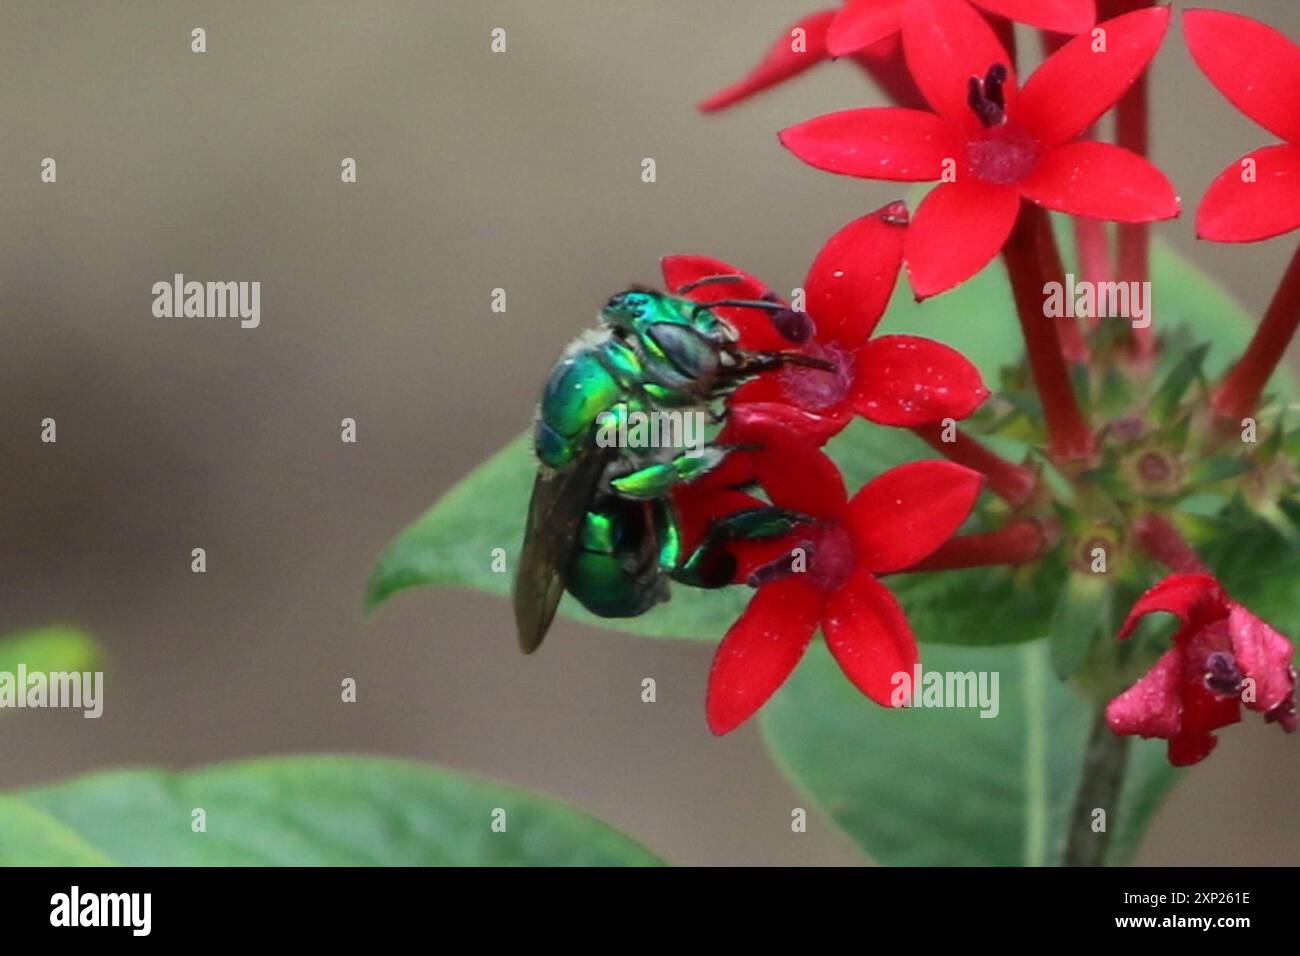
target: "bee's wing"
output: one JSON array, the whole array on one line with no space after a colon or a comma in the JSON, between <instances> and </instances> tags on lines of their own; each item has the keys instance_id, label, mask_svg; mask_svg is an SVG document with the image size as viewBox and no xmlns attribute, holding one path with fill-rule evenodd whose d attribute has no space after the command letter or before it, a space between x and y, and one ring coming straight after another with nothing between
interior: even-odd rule
<instances>
[{"instance_id":1,"label":"bee's wing","mask_svg":"<svg viewBox=\"0 0 1300 956\"><path fill-rule=\"evenodd\" d=\"M513 589L513 602L520 646L524 653L533 653L541 643L552 621L565 589L563 575L576 547L586 514L598 489L603 472L610 459L607 448L588 449L576 462L561 470L540 469L534 482L523 543Z\"/></svg>"}]
</instances>

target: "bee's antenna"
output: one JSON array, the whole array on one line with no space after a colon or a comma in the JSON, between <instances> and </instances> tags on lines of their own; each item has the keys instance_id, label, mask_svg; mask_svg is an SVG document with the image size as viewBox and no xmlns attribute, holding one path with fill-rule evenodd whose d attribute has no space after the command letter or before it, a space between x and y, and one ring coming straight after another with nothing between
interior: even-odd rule
<instances>
[{"instance_id":1,"label":"bee's antenna","mask_svg":"<svg viewBox=\"0 0 1300 956\"><path fill-rule=\"evenodd\" d=\"M763 300L724 299L696 306L695 312L705 309L709 309L721 307L746 308L752 308L774 313L788 311L788 306L773 301Z\"/></svg>"},{"instance_id":2,"label":"bee's antenna","mask_svg":"<svg viewBox=\"0 0 1300 956\"><path fill-rule=\"evenodd\" d=\"M684 295L699 288L710 285L731 284L744 281L745 277L738 274L724 274L705 277L681 286L676 293L680 295Z\"/></svg>"}]
</instances>

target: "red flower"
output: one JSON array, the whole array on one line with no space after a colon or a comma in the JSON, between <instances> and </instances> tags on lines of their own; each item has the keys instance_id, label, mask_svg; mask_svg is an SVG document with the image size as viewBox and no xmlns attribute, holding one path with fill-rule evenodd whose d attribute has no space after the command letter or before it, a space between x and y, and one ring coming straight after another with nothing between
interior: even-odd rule
<instances>
[{"instance_id":1,"label":"red flower","mask_svg":"<svg viewBox=\"0 0 1300 956\"><path fill-rule=\"evenodd\" d=\"M831 57L827 47L828 28L840 9L832 8L815 12L792 24L751 71L739 81L719 91L698 104L700 111L711 112L726 108L799 75ZM900 60L897 72L904 73L895 41L855 53L854 58L870 72L878 74L883 70L888 75L891 60Z\"/></svg>"},{"instance_id":2,"label":"red flower","mask_svg":"<svg viewBox=\"0 0 1300 956\"><path fill-rule=\"evenodd\" d=\"M1239 721L1241 704L1265 714L1266 721L1279 723L1287 732L1295 732L1297 721L1294 702L1295 672L1291 665L1294 649L1289 641L1224 593L1216 579L1206 573L1172 575L1152 588L1133 607L1118 637L1127 638L1145 615L1159 611L1174 614L1184 624L1174 637L1173 645L1138 683L1111 701L1106 710L1107 723L1115 733L1167 738L1169 761L1176 766L1187 766L1203 760L1218 743L1213 731Z\"/></svg>"},{"instance_id":3,"label":"red flower","mask_svg":"<svg viewBox=\"0 0 1300 956\"><path fill-rule=\"evenodd\" d=\"M1064 213L1121 222L1148 222L1178 215L1179 201L1166 177L1145 158L1113 145L1075 139L1124 94L1154 55L1169 25L1169 8L1144 9L1107 21L1099 27L1106 51L1095 53L1092 35L1076 37L1047 59L1020 91L1006 52L985 19L963 0L909 0L903 12L903 39L908 65L935 112L892 108L854 109L822 116L782 131L781 142L804 162L824 170L862 178L907 181L945 180L921 204L906 238L905 256L915 293L920 299L946 290L978 273L1004 245L1018 216L1022 198Z\"/></svg>"},{"instance_id":4,"label":"red flower","mask_svg":"<svg viewBox=\"0 0 1300 956\"><path fill-rule=\"evenodd\" d=\"M1240 111L1287 142L1250 153L1225 169L1207 191L1197 213L1197 231L1200 238L1221 242L1252 242L1274 237L1300 227L1300 47L1271 27L1240 15L1208 10L1188 10L1184 17L1184 27L1190 51L1203 72Z\"/></svg>"},{"instance_id":5,"label":"red flower","mask_svg":"<svg viewBox=\"0 0 1300 956\"><path fill-rule=\"evenodd\" d=\"M831 57L843 56L873 45L898 33L902 26L904 10L913 0L852 0L835 16L828 33L827 46ZM1093 0L970 0L988 12L1041 29L1064 34L1077 34L1089 30L1096 22L1096 6Z\"/></svg>"},{"instance_id":6,"label":"red flower","mask_svg":"<svg viewBox=\"0 0 1300 956\"><path fill-rule=\"evenodd\" d=\"M793 366L761 377L741 388L729 402L732 423L759 420L780 424L820 444L844 428L855 413L884 426L912 427L968 417L989 394L977 369L956 350L926 338L899 334L870 339L892 296L901 264L907 210L900 202L848 223L827 242L812 264L805 281L805 311L787 310L773 314L750 308L717 307L719 312L739 329L741 345L754 350L790 350L793 343L806 354L835 363L836 372ZM758 280L719 260L696 256L668 256L662 262L665 283L672 292L711 276L737 275L740 281L700 286L686 293L694 301L710 303L725 299L760 299L783 304L781 299Z\"/></svg>"},{"instance_id":7,"label":"red flower","mask_svg":"<svg viewBox=\"0 0 1300 956\"><path fill-rule=\"evenodd\" d=\"M807 443L769 431L762 450L746 456L773 503L816 519L780 544L782 557L754 569L748 578L758 591L719 645L708 682L707 719L714 734L725 734L744 722L771 697L797 665L818 627L845 674L867 697L890 707L894 674L912 673L918 657L915 639L901 607L875 575L907 568L931 554L953 535L972 510L983 482L978 473L948 462L924 461L901 466L878 476L849 500L836 464Z\"/></svg>"}]
</instances>

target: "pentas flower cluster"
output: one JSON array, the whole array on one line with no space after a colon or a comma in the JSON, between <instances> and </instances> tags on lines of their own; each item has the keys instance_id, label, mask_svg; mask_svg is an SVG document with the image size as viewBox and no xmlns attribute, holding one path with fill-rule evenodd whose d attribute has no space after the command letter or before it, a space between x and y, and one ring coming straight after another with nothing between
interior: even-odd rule
<instances>
[{"instance_id":1,"label":"pentas flower cluster","mask_svg":"<svg viewBox=\"0 0 1300 956\"><path fill-rule=\"evenodd\" d=\"M859 178L904 181L941 181L919 206L904 248L915 295L923 298L945 291L981 271L1006 244L1026 199L1052 210L1104 220L1146 222L1176 217L1180 204L1168 179L1146 159L1113 145L1076 139L1113 105L1151 61L1168 27L1169 8L1143 9L1108 22L1100 38L1079 35L1047 59L1021 90L1009 54L985 19L964 0L908 0L902 14L906 60L932 111L897 108L865 108L829 114L784 130L780 141L801 160L819 169Z\"/></svg>"},{"instance_id":2,"label":"pentas flower cluster","mask_svg":"<svg viewBox=\"0 0 1300 956\"><path fill-rule=\"evenodd\" d=\"M700 543L720 518L771 505L801 519L780 539L730 541L735 581L755 589L752 600L716 650L706 712L713 732L726 734L752 716L788 678L818 631L848 680L880 706L894 706L895 675L911 673L918 660L917 638L882 576L1055 561L1084 575L1100 541L1114 552L1105 587L1140 597L1108 641L1088 648L1086 672L1065 674L1103 706L1110 733L1165 738L1173 765L1196 764L1215 747L1215 732L1251 709L1289 733L1296 729L1292 643L1231 596L1197 554L1179 505L1191 494L1218 494L1262 525L1277 525L1283 499L1300 507L1300 470L1284 459L1299 443L1279 420L1262 443L1233 434L1269 410L1266 386L1300 323L1300 253L1245 354L1211 387L1198 385L1203 351L1169 354L1180 338L1090 316L1048 316L1043 297L1066 278L1049 211L1074 223L1084 273L1148 281L1148 224L1179 216L1180 200L1170 181L1148 158L1147 71L1171 27L1171 8L1134 0L854 0L800 19L748 76L700 104L707 112L731 106L828 60L846 57L871 74L893 105L844 110L787 127L778 136L786 150L811 167L863 180L937 183L912 213L897 199L840 227L815 257L802 286L788 297L732 263L706 255L670 255L661 263L667 289L712 308L731 323L748 351L799 353L805 360L759 376L730 395L720 442L733 450L720 467L673 492L685 545ZM1285 141L1236 160L1211 186L1197 212L1197 234L1210 241L1257 242L1300 227L1300 48L1271 28L1234 14L1193 9L1183 21L1195 62L1232 103ZM917 300L939 295L972 278L1000 256L1005 264L1025 345L1025 369L1010 371L994 395L973 364L953 348L924 336L875 334L904 270ZM852 493L823 445L855 421L914 431L945 458L889 468ZM1126 690L1122 683L1138 623L1161 611L1180 623L1149 672ZM1022 85L1018 72L1014 23L1042 30L1045 59ZM1005 460L967 430L1013 436L1031 449L1025 461ZM1093 138L1114 109L1117 145ZM1103 223L1118 223L1115 248Z\"/></svg>"}]
</instances>

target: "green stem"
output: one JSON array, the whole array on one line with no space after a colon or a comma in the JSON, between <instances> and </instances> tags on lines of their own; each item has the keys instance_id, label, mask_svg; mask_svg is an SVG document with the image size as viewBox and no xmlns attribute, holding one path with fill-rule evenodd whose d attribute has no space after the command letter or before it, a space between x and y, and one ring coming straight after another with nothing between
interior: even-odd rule
<instances>
[{"instance_id":1,"label":"green stem","mask_svg":"<svg viewBox=\"0 0 1300 956\"><path fill-rule=\"evenodd\" d=\"M1115 824L1119 800L1128 758L1130 738L1115 735L1108 726L1103 712L1098 712L1094 721L1085 753L1080 782L1070 820L1063 863L1067 866L1105 866L1112 831ZM1094 832L1094 813L1098 808L1105 811L1105 830Z\"/></svg>"}]
</instances>

